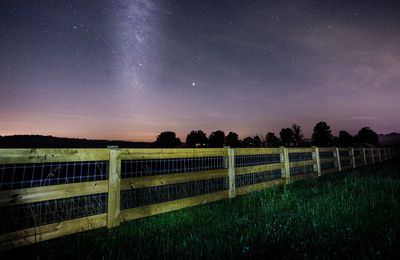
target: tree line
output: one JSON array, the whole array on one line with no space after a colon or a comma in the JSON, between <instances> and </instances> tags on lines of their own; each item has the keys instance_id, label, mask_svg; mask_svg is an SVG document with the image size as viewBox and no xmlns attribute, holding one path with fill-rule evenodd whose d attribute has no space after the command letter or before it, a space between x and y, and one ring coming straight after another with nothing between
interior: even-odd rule
<instances>
[{"instance_id":1,"label":"tree line","mask_svg":"<svg viewBox=\"0 0 400 260\"><path fill-rule=\"evenodd\" d=\"M329 125L325 122L319 122L314 127L311 141L305 139L300 125L294 124L290 127L281 129L279 133L279 138L274 132L269 132L264 136L261 137L257 135L253 137L249 136L241 140L236 132L231 132L225 134L221 129L213 132L208 136L203 130L193 130L188 134L184 143L177 137L175 132L169 131L162 132L156 137L156 141L151 145L154 147L164 148L183 147L200 147L221 148L225 146L236 147L277 147L281 146L290 147L305 147L310 146L327 147L332 146L345 147L354 146L352 147L367 146L379 146L378 134L368 127L364 127L354 136L343 130L339 131L339 136L333 136Z\"/></svg>"}]
</instances>

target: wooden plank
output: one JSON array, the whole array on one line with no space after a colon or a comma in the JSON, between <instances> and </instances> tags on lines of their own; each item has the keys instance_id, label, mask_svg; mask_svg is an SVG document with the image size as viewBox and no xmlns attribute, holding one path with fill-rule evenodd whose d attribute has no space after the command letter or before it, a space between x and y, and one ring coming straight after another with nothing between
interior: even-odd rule
<instances>
[{"instance_id":1,"label":"wooden plank","mask_svg":"<svg viewBox=\"0 0 400 260\"><path fill-rule=\"evenodd\" d=\"M332 169L328 169L322 170L322 175L326 174L330 174L333 173L338 172L337 168L330 168Z\"/></svg>"},{"instance_id":2,"label":"wooden plank","mask_svg":"<svg viewBox=\"0 0 400 260\"><path fill-rule=\"evenodd\" d=\"M207 194L194 197L185 198L183 199L166 202L155 204L137 208L127 209L121 211L121 220L125 221L142 218L150 216L168 212L194 206L207 203L224 199L228 198L229 194L229 190L226 190Z\"/></svg>"},{"instance_id":3,"label":"wooden plank","mask_svg":"<svg viewBox=\"0 0 400 260\"><path fill-rule=\"evenodd\" d=\"M336 160L336 158L334 157L330 158L322 158L320 159L320 163L333 162L337 161Z\"/></svg>"},{"instance_id":4,"label":"wooden plank","mask_svg":"<svg viewBox=\"0 0 400 260\"><path fill-rule=\"evenodd\" d=\"M241 167L236 168L235 171L236 176L239 175L253 173L267 171L271 171L281 169L284 167L284 163L276 163L272 164L268 164L251 166Z\"/></svg>"},{"instance_id":5,"label":"wooden plank","mask_svg":"<svg viewBox=\"0 0 400 260\"><path fill-rule=\"evenodd\" d=\"M319 151L322 152L334 152L335 150L335 148L333 147L319 147Z\"/></svg>"},{"instance_id":6,"label":"wooden plank","mask_svg":"<svg viewBox=\"0 0 400 260\"><path fill-rule=\"evenodd\" d=\"M110 159L109 164L108 192L107 225L108 229L119 225L120 221L120 187L121 171L121 167L120 150L116 148L109 149L109 155Z\"/></svg>"},{"instance_id":7,"label":"wooden plank","mask_svg":"<svg viewBox=\"0 0 400 260\"><path fill-rule=\"evenodd\" d=\"M84 231L102 227L106 226L106 213L102 214L76 219L40 226L4 234L0 234L0 250L5 250L25 245L27 245L47 240Z\"/></svg>"},{"instance_id":8,"label":"wooden plank","mask_svg":"<svg viewBox=\"0 0 400 260\"><path fill-rule=\"evenodd\" d=\"M159 148L153 148L149 149L120 149L121 156L121 160L129 160L152 159L159 159L182 158L207 157L223 156L227 156L227 150L223 148L167 148L163 149Z\"/></svg>"},{"instance_id":9,"label":"wooden plank","mask_svg":"<svg viewBox=\"0 0 400 260\"><path fill-rule=\"evenodd\" d=\"M59 149L56 148L52 149L0 149L0 164L28 163L36 163L59 162L86 161L95 161L108 160L109 158L108 149Z\"/></svg>"},{"instance_id":10,"label":"wooden plank","mask_svg":"<svg viewBox=\"0 0 400 260\"><path fill-rule=\"evenodd\" d=\"M287 182L283 179L275 179L277 180L273 180L266 182L265 182L249 185L238 187L236 187L236 194L237 196L246 194L248 193L257 191L269 188L271 187L285 184Z\"/></svg>"},{"instance_id":11,"label":"wooden plank","mask_svg":"<svg viewBox=\"0 0 400 260\"><path fill-rule=\"evenodd\" d=\"M304 161L299 161L293 162L289 162L289 167L298 167L303 166L316 164L318 162L315 160L308 160Z\"/></svg>"},{"instance_id":12,"label":"wooden plank","mask_svg":"<svg viewBox=\"0 0 400 260\"><path fill-rule=\"evenodd\" d=\"M77 183L45 186L10 190L0 191L0 207L17 205L21 204L44 201L79 196L102 193L108 192L108 181L104 180L105 181L97 181Z\"/></svg>"},{"instance_id":13,"label":"wooden plank","mask_svg":"<svg viewBox=\"0 0 400 260\"><path fill-rule=\"evenodd\" d=\"M239 156L242 155L253 155L270 154L278 154L281 152L280 148L236 148L235 151L235 155Z\"/></svg>"},{"instance_id":14,"label":"wooden plank","mask_svg":"<svg viewBox=\"0 0 400 260\"><path fill-rule=\"evenodd\" d=\"M174 184L190 182L202 180L215 179L215 178L228 177L228 169L216 169L218 170L203 171L172 174L157 175L151 176L136 177L128 178L121 179L121 190L125 190L142 188Z\"/></svg>"},{"instance_id":15,"label":"wooden plank","mask_svg":"<svg viewBox=\"0 0 400 260\"><path fill-rule=\"evenodd\" d=\"M236 196L235 189L236 184L235 163L235 150L231 148L228 148L228 174L229 194L229 198L233 198Z\"/></svg>"},{"instance_id":16,"label":"wooden plank","mask_svg":"<svg viewBox=\"0 0 400 260\"><path fill-rule=\"evenodd\" d=\"M291 180L293 181L297 181L307 179L313 178L318 176L315 173L311 172L308 173L301 174L299 175L291 176Z\"/></svg>"},{"instance_id":17,"label":"wooden plank","mask_svg":"<svg viewBox=\"0 0 400 260\"><path fill-rule=\"evenodd\" d=\"M309 148L287 148L289 153L310 153L315 151L315 149L311 147L307 147Z\"/></svg>"}]
</instances>

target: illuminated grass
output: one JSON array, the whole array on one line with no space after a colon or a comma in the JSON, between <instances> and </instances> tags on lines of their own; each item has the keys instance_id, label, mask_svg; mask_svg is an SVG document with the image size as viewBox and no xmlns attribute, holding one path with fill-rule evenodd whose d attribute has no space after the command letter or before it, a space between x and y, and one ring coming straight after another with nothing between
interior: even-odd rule
<instances>
[{"instance_id":1,"label":"illuminated grass","mask_svg":"<svg viewBox=\"0 0 400 260\"><path fill-rule=\"evenodd\" d=\"M74 235L7 252L7 256L24 254L31 258L83 258L87 259L150 258L186 259L223 258L249 258L284 257L293 258L338 257L385 258L398 256L400 242L400 163L391 162L306 181L299 182L283 187L278 187L227 200L126 223L113 230L101 229Z\"/></svg>"}]
</instances>

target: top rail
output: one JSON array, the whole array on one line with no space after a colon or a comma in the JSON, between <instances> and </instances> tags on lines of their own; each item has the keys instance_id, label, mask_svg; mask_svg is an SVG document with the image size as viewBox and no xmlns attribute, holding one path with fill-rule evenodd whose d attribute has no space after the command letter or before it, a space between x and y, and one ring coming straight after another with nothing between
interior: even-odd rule
<instances>
[{"instance_id":1,"label":"top rail","mask_svg":"<svg viewBox=\"0 0 400 260\"><path fill-rule=\"evenodd\" d=\"M109 150L105 148L97 149L83 148L85 149L61 149L54 148L50 149L0 149L0 164L28 163L64 162L83 161L96 161L109 160Z\"/></svg>"},{"instance_id":2,"label":"top rail","mask_svg":"<svg viewBox=\"0 0 400 260\"><path fill-rule=\"evenodd\" d=\"M281 148L235 148L235 154L236 156L245 155L252 155L269 154L278 154L282 152Z\"/></svg>"},{"instance_id":3,"label":"top rail","mask_svg":"<svg viewBox=\"0 0 400 260\"><path fill-rule=\"evenodd\" d=\"M147 149L120 149L120 156L121 160L129 160L152 159L159 159L182 158L205 157L224 156L228 155L227 149L221 148L176 148L178 149L170 148L161 149L157 148L151 148Z\"/></svg>"}]
</instances>

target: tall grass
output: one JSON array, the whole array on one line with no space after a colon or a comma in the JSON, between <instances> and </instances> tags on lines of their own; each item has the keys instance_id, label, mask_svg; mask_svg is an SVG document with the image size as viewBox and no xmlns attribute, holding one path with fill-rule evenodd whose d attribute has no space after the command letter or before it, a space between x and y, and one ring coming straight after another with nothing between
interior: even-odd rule
<instances>
[{"instance_id":1,"label":"tall grass","mask_svg":"<svg viewBox=\"0 0 400 260\"><path fill-rule=\"evenodd\" d=\"M112 230L100 229L45 242L36 245L5 252L8 257L25 255L29 258L49 258L122 259L131 258L196 259L247 258L337 258L341 257L364 258L383 258L394 257L399 254L400 238L400 163L391 162L382 164L299 182L254 193L232 199L204 205L126 223Z\"/></svg>"}]
</instances>

